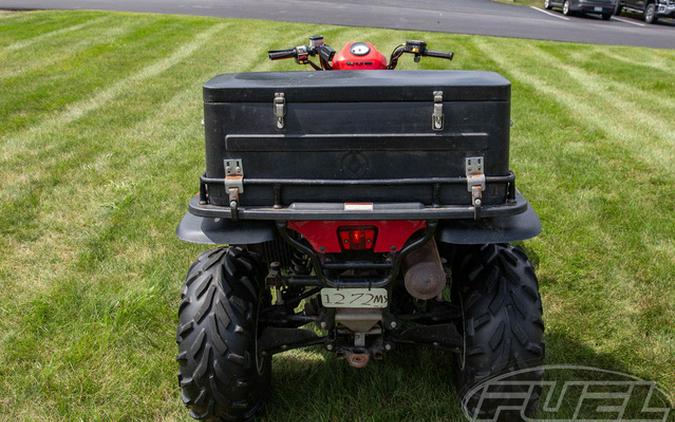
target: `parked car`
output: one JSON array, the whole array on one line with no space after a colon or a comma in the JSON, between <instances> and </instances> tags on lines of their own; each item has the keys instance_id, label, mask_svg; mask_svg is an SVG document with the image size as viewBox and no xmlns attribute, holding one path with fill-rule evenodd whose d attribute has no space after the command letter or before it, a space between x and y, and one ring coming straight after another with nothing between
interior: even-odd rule
<instances>
[{"instance_id":1,"label":"parked car","mask_svg":"<svg viewBox=\"0 0 675 422\"><path fill-rule=\"evenodd\" d=\"M545 0L544 5L545 9L561 8L564 15L569 16L578 13L582 14L591 13L601 14L603 20L609 20L616 9L616 0Z\"/></svg>"},{"instance_id":2,"label":"parked car","mask_svg":"<svg viewBox=\"0 0 675 422\"><path fill-rule=\"evenodd\" d=\"M616 11L617 16L624 10L631 13L637 13L642 15L645 22L651 24L656 22L659 18L666 17L675 18L675 0L618 0Z\"/></svg>"}]
</instances>

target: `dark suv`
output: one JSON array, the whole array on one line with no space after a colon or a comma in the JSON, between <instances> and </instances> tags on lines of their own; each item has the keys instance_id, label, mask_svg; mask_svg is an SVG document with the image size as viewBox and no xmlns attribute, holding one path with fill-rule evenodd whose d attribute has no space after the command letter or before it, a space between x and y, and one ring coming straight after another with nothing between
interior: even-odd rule
<instances>
[{"instance_id":1,"label":"dark suv","mask_svg":"<svg viewBox=\"0 0 675 422\"><path fill-rule=\"evenodd\" d=\"M569 16L578 13L584 14L587 13L595 13L600 14L604 20L609 20L611 17L617 6L617 0L544 0L544 6L546 9L561 8L564 15Z\"/></svg>"},{"instance_id":2,"label":"dark suv","mask_svg":"<svg viewBox=\"0 0 675 422\"><path fill-rule=\"evenodd\" d=\"M622 10L633 13L638 13L642 15L646 23L652 24L662 17L675 17L675 0L619 0L617 6L616 15L620 14Z\"/></svg>"}]
</instances>

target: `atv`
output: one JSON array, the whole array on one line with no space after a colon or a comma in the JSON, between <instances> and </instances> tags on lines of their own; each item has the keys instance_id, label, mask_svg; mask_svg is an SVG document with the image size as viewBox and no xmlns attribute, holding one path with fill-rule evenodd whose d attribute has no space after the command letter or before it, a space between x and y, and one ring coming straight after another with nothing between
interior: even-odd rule
<instances>
[{"instance_id":1,"label":"atv","mask_svg":"<svg viewBox=\"0 0 675 422\"><path fill-rule=\"evenodd\" d=\"M325 43L322 36L312 36L308 45L268 52L271 60L293 59L318 71L222 74L213 78L203 86L206 169L176 233L183 241L217 246L199 256L189 269L182 292L177 333L179 377L182 399L194 418L212 420L248 420L254 418L269 397L273 354L314 345L341 358L354 368L362 368L403 344L425 345L446 352L454 366L456 389L468 416L489 418L500 411L500 402L484 404L475 388L493 377L542 365L544 356L542 306L533 266L521 249L509 243L536 237L541 228L537 215L516 188L515 175L509 170L510 82L496 73L475 71L394 71L401 56L453 59L453 53L429 50L424 41L408 41L396 47L388 59L369 42L349 42L338 52ZM538 393L529 394L525 412L535 407Z\"/></svg>"}]
</instances>

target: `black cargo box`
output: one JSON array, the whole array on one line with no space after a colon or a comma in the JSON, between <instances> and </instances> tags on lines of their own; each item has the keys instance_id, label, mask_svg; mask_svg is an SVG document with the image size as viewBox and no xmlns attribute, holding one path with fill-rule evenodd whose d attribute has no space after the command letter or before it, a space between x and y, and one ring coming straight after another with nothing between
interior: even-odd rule
<instances>
[{"instance_id":1,"label":"black cargo box","mask_svg":"<svg viewBox=\"0 0 675 422\"><path fill-rule=\"evenodd\" d=\"M343 203L372 203L384 213L371 218L408 218L425 210L440 218L465 218L471 215L473 203L467 180L467 159L472 159L472 179L486 181L481 193L480 210L486 216L519 213L527 206L515 190L514 179L508 164L510 113L510 82L496 73L467 71L326 71L316 72L254 73L226 74L215 77L204 85L206 149L206 172L203 178L200 201L193 201L191 209L194 214L208 216L227 216L229 200L225 184L225 162L231 165L234 172L244 177L238 198L239 218L340 218Z\"/></svg>"}]
</instances>

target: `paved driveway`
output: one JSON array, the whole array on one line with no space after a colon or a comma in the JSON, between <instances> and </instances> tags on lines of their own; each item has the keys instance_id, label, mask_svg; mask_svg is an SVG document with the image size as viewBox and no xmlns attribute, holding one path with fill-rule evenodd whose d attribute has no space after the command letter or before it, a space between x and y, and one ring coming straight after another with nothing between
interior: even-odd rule
<instances>
[{"instance_id":1,"label":"paved driveway","mask_svg":"<svg viewBox=\"0 0 675 422\"><path fill-rule=\"evenodd\" d=\"M556 12L547 12L540 9L496 3L490 0L371 0L367 1L347 0L338 1L324 0L0 0L0 8L48 8L116 10L230 17L256 18L286 21L365 26L516 37L665 48L675 48L675 22L664 21L656 25L645 25L637 19L624 17L619 20L603 21L596 17L579 17L567 18Z\"/></svg>"}]
</instances>

